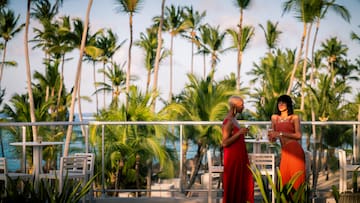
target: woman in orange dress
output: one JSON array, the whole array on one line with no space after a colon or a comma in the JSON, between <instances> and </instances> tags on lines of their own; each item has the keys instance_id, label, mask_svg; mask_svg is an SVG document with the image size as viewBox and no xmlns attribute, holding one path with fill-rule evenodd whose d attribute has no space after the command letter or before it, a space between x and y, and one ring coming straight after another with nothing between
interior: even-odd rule
<instances>
[{"instance_id":1,"label":"woman in orange dress","mask_svg":"<svg viewBox=\"0 0 360 203\"><path fill-rule=\"evenodd\" d=\"M277 112L271 116L272 130L269 134L269 140L275 141L273 140L279 139L281 144L281 154L280 169L282 180L283 185L289 182L293 175L294 175L300 171L302 172L299 178L295 181L294 188L297 189L301 184L305 182L305 156L304 151L300 143L301 139L300 119L297 115L293 114L293 107L291 98L287 95L283 95L278 98L277 103Z\"/></svg>"},{"instance_id":2,"label":"woman in orange dress","mask_svg":"<svg viewBox=\"0 0 360 203\"><path fill-rule=\"evenodd\" d=\"M244 108L243 99L237 96L231 96L229 102L230 110L226 116L223 122L222 131L222 144L224 155L224 162L223 185L224 192L223 199L223 203L248 203L246 202L254 203L254 183L251 171L248 167L249 163L248 155L246 150L245 139L244 135L248 132L248 129L240 126L236 118L237 113L241 113Z\"/></svg>"}]
</instances>

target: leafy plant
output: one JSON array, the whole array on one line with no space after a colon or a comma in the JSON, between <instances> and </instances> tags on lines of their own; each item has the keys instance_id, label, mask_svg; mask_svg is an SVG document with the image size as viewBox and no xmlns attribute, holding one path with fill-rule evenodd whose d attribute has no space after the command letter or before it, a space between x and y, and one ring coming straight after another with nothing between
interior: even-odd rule
<instances>
[{"instance_id":1,"label":"leafy plant","mask_svg":"<svg viewBox=\"0 0 360 203\"><path fill-rule=\"evenodd\" d=\"M0 203L20 202L25 203L29 202L34 203L66 203L79 202L80 199L87 195L91 188L93 182L96 176L94 176L84 185L80 182L75 182L65 177L63 188L61 193L58 188L57 179L53 183L49 181L45 181L41 180L35 188L34 180L23 180L19 179L12 180L11 178L7 178L7 186L1 188L0 193L1 198ZM52 185L55 183L55 186Z\"/></svg>"},{"instance_id":2,"label":"leafy plant","mask_svg":"<svg viewBox=\"0 0 360 203\"><path fill-rule=\"evenodd\" d=\"M295 203L299 202L308 203L310 202L310 189L308 183L305 182L300 185L298 189L295 189L294 186L295 181L298 179L303 172L299 171L299 172L293 175L289 182L283 185L282 182L281 174L280 170L277 170L277 182L274 183L270 175L266 174L267 181L264 181L263 176L258 168L254 164L250 168L254 178L258 185L263 198L262 202L267 203L271 202L268 196L267 185L268 183L274 192L275 198L275 203Z\"/></svg>"}]
</instances>

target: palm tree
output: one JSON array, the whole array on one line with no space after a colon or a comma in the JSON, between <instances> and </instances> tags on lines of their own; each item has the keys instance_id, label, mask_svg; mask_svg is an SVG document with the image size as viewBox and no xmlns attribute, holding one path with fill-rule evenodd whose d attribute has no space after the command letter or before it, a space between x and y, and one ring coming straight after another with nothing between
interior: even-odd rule
<instances>
[{"instance_id":1,"label":"palm tree","mask_svg":"<svg viewBox=\"0 0 360 203\"><path fill-rule=\"evenodd\" d=\"M105 142L105 156L110 158L105 160L106 171L106 180L116 180L106 183L117 189L130 187L140 189L145 186L143 179L146 175L146 185L150 190L153 161L158 162L160 170L169 177L174 177L173 153L163 145L161 145L164 136L168 136L169 132L165 126L159 125L150 126L150 125L143 126L139 125L124 125L122 126L109 126L105 129L106 133ZM130 90L129 101L127 107L124 104L117 108L113 107L102 111L96 120L115 121L146 121L163 120L168 119L166 114L156 114L151 110L152 100L152 96L151 92L143 94L133 85ZM96 129L93 129L93 133L91 137L91 141L101 152L101 145L95 144L101 142L100 137L96 135Z\"/></svg>"},{"instance_id":2,"label":"palm tree","mask_svg":"<svg viewBox=\"0 0 360 203\"><path fill-rule=\"evenodd\" d=\"M226 32L230 35L232 39L232 43L230 49L238 50L237 49L239 46L241 50L241 53L243 53L247 47L251 39L254 37L255 31L254 27L250 26L244 26L243 28L241 38L242 36L240 47L239 44L240 42L238 41L239 37L238 39L239 34L238 34L237 30L233 29L227 29Z\"/></svg>"},{"instance_id":3,"label":"palm tree","mask_svg":"<svg viewBox=\"0 0 360 203\"><path fill-rule=\"evenodd\" d=\"M125 40L124 40L118 44L118 38L116 34L110 29L108 29L106 33L107 34L102 33L98 36L96 41L95 44L96 47L101 49L103 54L99 57L102 62L103 68L104 70L108 62L111 66L113 63L113 57L116 52L120 49L125 42ZM105 94L105 90L104 92L103 99L103 108L106 108ZM105 74L103 74L103 83L105 83L105 78L106 78Z\"/></svg>"},{"instance_id":4,"label":"palm tree","mask_svg":"<svg viewBox=\"0 0 360 203\"><path fill-rule=\"evenodd\" d=\"M317 38L317 35L320 28L320 22L326 15L329 9L331 9L333 10L342 17L345 21L349 22L350 20L350 15L348 10L343 6L335 3L336 0L329 1L323 0L319 0L321 1L315 1L313 2L314 4L316 15L316 28L314 37L313 41L312 50L312 60L313 60L315 52L315 46Z\"/></svg>"},{"instance_id":5,"label":"palm tree","mask_svg":"<svg viewBox=\"0 0 360 203\"><path fill-rule=\"evenodd\" d=\"M295 55L295 51L290 50L288 49L284 51L278 49L272 53L267 53L267 55L261 59L259 63L254 63L252 70L247 73L253 75L254 79L249 80L251 85L255 84L256 82L260 82L260 88L255 88L255 92L252 96L255 100L256 112L258 119L263 120L269 120L271 116L275 110L276 106L276 100L280 95L285 93L289 82L289 74L291 70L291 67L294 62Z\"/></svg>"},{"instance_id":6,"label":"palm tree","mask_svg":"<svg viewBox=\"0 0 360 203\"><path fill-rule=\"evenodd\" d=\"M99 72L104 74L108 79L108 80L112 83L108 84L104 82L97 82L96 85L101 87L96 91L110 92L112 95L112 101L110 105L110 108L118 108L119 104L119 96L123 91L124 93L125 86L126 76L125 72L122 66L121 68L119 64L114 63L113 65L107 67L107 69L103 69L99 70Z\"/></svg>"},{"instance_id":7,"label":"palm tree","mask_svg":"<svg viewBox=\"0 0 360 203\"><path fill-rule=\"evenodd\" d=\"M206 11L199 13L199 11L194 11L193 7L191 6L189 7L185 7L184 13L183 14L184 16L183 17L185 21L186 26L189 31L189 36L184 35L184 37L188 38L191 42L191 74L193 74L194 56L194 44L195 44L197 40L196 41L197 36L196 33L200 27L202 21L206 15Z\"/></svg>"},{"instance_id":8,"label":"palm tree","mask_svg":"<svg viewBox=\"0 0 360 203\"><path fill-rule=\"evenodd\" d=\"M180 6L176 7L173 5L170 6L165 8L164 18L165 20L164 25L164 29L169 32L171 37L170 41L170 73L169 77L170 81L169 86L169 102L170 104L172 99L173 79L173 62L174 48L173 50L174 42L174 38L179 34L184 33L187 28L187 26L184 19L184 10Z\"/></svg>"},{"instance_id":9,"label":"palm tree","mask_svg":"<svg viewBox=\"0 0 360 203\"><path fill-rule=\"evenodd\" d=\"M81 69L83 56L85 47L87 32L88 31L89 17L91 9L92 4L93 0L89 0L87 9L86 14L85 24L82 37L80 49L80 54L78 62L76 74L75 78L74 87L72 94L70 107L69 118L69 122L73 122L74 112L75 108L75 101L78 91L79 86L80 88ZM67 156L69 152L69 148L71 139L72 131L72 125L69 125L68 129L67 130L65 143L64 152L64 156Z\"/></svg>"},{"instance_id":10,"label":"palm tree","mask_svg":"<svg viewBox=\"0 0 360 203\"><path fill-rule=\"evenodd\" d=\"M344 59L342 58L347 56L348 47L340 41L335 37L332 37L321 44L321 50L319 50L320 55L325 58L326 58L328 70L327 70L330 75L331 85L333 88L335 81L335 77L338 72L340 67L340 62Z\"/></svg>"},{"instance_id":11,"label":"palm tree","mask_svg":"<svg viewBox=\"0 0 360 203\"><path fill-rule=\"evenodd\" d=\"M296 73L299 62L300 62L305 42L308 32L308 24L310 23L309 27L313 21L314 21L315 17L314 7L312 7L312 3L311 1L303 0L287 0L283 5L283 11L284 13L289 12L292 10L294 10L296 14L296 18L300 19L303 24L303 31L300 42L300 46L294 63L292 72L291 73L290 82L287 91L287 93L289 96L292 90L295 77L295 73ZM303 69L307 67L303 66ZM303 71L303 73L305 72L307 71ZM302 81L303 83L306 81Z\"/></svg>"},{"instance_id":12,"label":"palm tree","mask_svg":"<svg viewBox=\"0 0 360 203\"><path fill-rule=\"evenodd\" d=\"M210 25L206 24L205 25L201 25L199 29L199 36L196 40L195 42L197 46L198 50L197 54L202 54L203 58L203 78L207 77L206 76L206 57L209 53L210 55L210 50L205 46L206 42L208 39L209 30L208 27Z\"/></svg>"},{"instance_id":13,"label":"palm tree","mask_svg":"<svg viewBox=\"0 0 360 203\"><path fill-rule=\"evenodd\" d=\"M157 94L158 75L159 71L159 67L161 56L162 43L163 43L162 35L162 31L164 20L164 18L165 0L162 0L161 8L161 12L158 29L157 34L157 40L158 44L157 45L155 61L154 68L154 73L153 88L152 92L154 99ZM153 101L152 107L151 107L153 112L155 112L156 102L155 98Z\"/></svg>"},{"instance_id":14,"label":"palm tree","mask_svg":"<svg viewBox=\"0 0 360 203\"><path fill-rule=\"evenodd\" d=\"M147 71L146 90L146 92L148 92L150 87L151 75L154 71L154 67L156 56L156 50L158 45L157 36L157 27L153 27L146 30L146 34L141 32L140 35L140 40L136 41L135 45L140 47L144 50L145 54L145 64L144 64ZM170 54L169 51L162 48L161 51L160 61L167 57Z\"/></svg>"},{"instance_id":15,"label":"palm tree","mask_svg":"<svg viewBox=\"0 0 360 203\"><path fill-rule=\"evenodd\" d=\"M32 89L31 74L30 60L29 56L28 39L29 28L30 20L30 16L31 0L27 0L26 20L25 26L24 43L25 57L26 67L27 87L28 94L29 100L30 114L31 122L35 123L36 122L35 111L34 101ZM37 130L36 126L32 126L33 136L33 140L37 140Z\"/></svg>"},{"instance_id":16,"label":"palm tree","mask_svg":"<svg viewBox=\"0 0 360 203\"><path fill-rule=\"evenodd\" d=\"M239 27L238 38L238 44L237 51L238 49L237 64L237 89L240 90L240 75L242 60L242 52L241 48L243 36L242 37L243 27L243 14L244 10L248 8L250 5L251 0L234 0L234 5L240 9L240 17L238 27Z\"/></svg>"},{"instance_id":17,"label":"palm tree","mask_svg":"<svg viewBox=\"0 0 360 203\"><path fill-rule=\"evenodd\" d=\"M206 37L203 39L201 39L203 43L201 45L201 52L209 52L211 55L211 66L212 72L215 72L215 68L217 63L219 60L219 54L223 53L229 49L227 48L223 48L225 40L226 32L221 32L219 26L215 27L213 27L209 25L205 25L201 27L202 37Z\"/></svg>"},{"instance_id":18,"label":"palm tree","mask_svg":"<svg viewBox=\"0 0 360 203\"><path fill-rule=\"evenodd\" d=\"M0 86L1 88L1 83L3 72L4 67L6 63L5 63L7 47L8 42L18 33L20 32L25 25L25 24L18 25L18 21L20 16L15 17L14 12L10 10L1 9L0 12L0 37L4 39L3 47L3 51L2 62L0 66Z\"/></svg>"},{"instance_id":19,"label":"palm tree","mask_svg":"<svg viewBox=\"0 0 360 203\"><path fill-rule=\"evenodd\" d=\"M183 120L203 121L206 120L210 121L221 120L226 112L227 101L229 96L235 93L234 88L219 84L214 81L214 72L211 72L205 79L198 78L192 74L188 74L189 82L182 93L178 97L176 103L181 106L184 111L178 114L178 119ZM195 163L195 167L191 174L189 182L185 189L191 188L194 183L200 167L204 154L208 148L213 147L215 148L220 145L221 139L221 131L220 126L216 126L212 125L208 126L198 125L200 126L191 126L185 130L184 141L181 145L183 149L183 161L186 161L186 155L189 142L197 143L197 152L194 159ZM182 171L185 173L182 177L186 177L186 168ZM182 180L182 188L185 183L185 180ZM172 104L168 108L173 109ZM204 105L205 102L208 105ZM185 164L183 164L184 168Z\"/></svg>"},{"instance_id":20,"label":"palm tree","mask_svg":"<svg viewBox=\"0 0 360 203\"><path fill-rule=\"evenodd\" d=\"M131 60L131 53L133 41L133 16L140 8L143 1L144 0L115 0L116 3L120 5L117 8L119 12L121 12L128 13L129 17L130 40L129 44L128 55L128 64L126 73L126 93L128 94L130 86Z\"/></svg>"},{"instance_id":21,"label":"palm tree","mask_svg":"<svg viewBox=\"0 0 360 203\"><path fill-rule=\"evenodd\" d=\"M266 25L266 29L262 24L259 24L260 28L263 30L265 37L266 43L268 47L268 53L269 53L277 47L277 43L279 42L279 37L282 32L278 30L278 22L274 23L269 20L268 20Z\"/></svg>"}]
</instances>

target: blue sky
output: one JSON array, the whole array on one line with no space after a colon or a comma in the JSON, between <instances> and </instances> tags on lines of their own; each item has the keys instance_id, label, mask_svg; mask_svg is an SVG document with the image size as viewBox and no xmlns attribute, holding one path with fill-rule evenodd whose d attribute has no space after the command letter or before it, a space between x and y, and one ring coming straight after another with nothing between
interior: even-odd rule
<instances>
[{"instance_id":1,"label":"blue sky","mask_svg":"<svg viewBox=\"0 0 360 203\"><path fill-rule=\"evenodd\" d=\"M253 63L258 63L266 51L266 45L263 33L258 24L266 25L267 20L279 23L279 28L281 32L279 48L289 48L294 49L299 46L303 27L301 23L296 20L293 13L282 15L282 0L252 0L252 5L244 14L244 24L255 26L255 35L244 54L241 74L244 85L254 89L247 82L253 78L246 74L253 67ZM321 23L317 48L321 42L331 37L336 37L349 47L348 57L353 60L360 55L360 43L350 40L350 32L353 31L360 35L360 15L358 11L360 7L360 0L336 0L338 4L344 5L351 12L351 20L349 24L331 11ZM239 11L233 4L233 0L166 0L166 6L172 5L192 6L199 11L206 11L207 15L203 21L215 26L219 25L222 30L235 27L239 20ZM94 0L92 7L90 19L91 23L91 34L101 28L111 28L117 35L120 41L125 40L129 41L128 15L116 12L116 5L115 0ZM14 60L18 62L18 68L5 68L2 86L6 88L7 95L5 99L7 102L13 93L26 93L25 63L23 45L23 31L8 44L7 60ZM174 92L179 93L187 80L186 74L190 71L191 45L185 40L177 36L174 41ZM142 8L134 17L134 40L139 39L140 32L144 32L152 24L151 19L160 13L161 0L145 0ZM220 80L231 73L236 71L236 52L229 52L220 56L220 62L217 66L216 78ZM136 83L140 88L145 89L146 72L143 66L143 53L140 48L134 47L132 57L132 73L140 78ZM88 0L65 0L60 14L84 19ZM94 90L92 76L92 66L84 61L82 74L81 95L92 96ZM169 83L169 59L160 65L159 86L163 99L168 99ZM66 86L69 90L74 82L75 72L79 54L75 50L72 55L73 59L66 64L65 71ZM44 69L42 62L43 53L32 49L30 60L32 71L37 70L43 73ZM26 5L25 1L12 0L10 6L16 13L21 15L22 22L24 22ZM122 49L115 55L115 60L119 63L126 61L127 55L128 43L125 43ZM195 73L202 75L203 62L201 56L196 56L195 61ZM93 103L83 101L83 112L95 112L95 100L93 96ZM170 37L164 33L165 42L164 46L170 47ZM359 84L352 84L354 93L359 92ZM32 19L30 27L40 27ZM230 39L225 43L229 45ZM109 97L106 102L111 102ZM208 62L207 67L211 67Z\"/></svg>"}]
</instances>

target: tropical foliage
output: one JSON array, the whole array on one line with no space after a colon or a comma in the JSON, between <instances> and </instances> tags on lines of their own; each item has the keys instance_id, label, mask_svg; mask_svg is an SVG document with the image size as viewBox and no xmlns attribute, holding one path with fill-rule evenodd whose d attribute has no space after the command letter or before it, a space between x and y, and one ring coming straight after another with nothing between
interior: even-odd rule
<instances>
[{"instance_id":1,"label":"tropical foliage","mask_svg":"<svg viewBox=\"0 0 360 203\"><path fill-rule=\"evenodd\" d=\"M134 35L134 15L139 12L144 1L134 0L116 0L117 11L128 14L129 37L116 33L114 28L104 28L93 30L89 18L92 0L88 3L87 20L59 14L63 1L37 0L28 0L26 13L18 14L10 9L6 1L0 1L0 50L1 54L0 83L6 75L4 67L15 66L16 62L8 59L7 50L16 34L24 32L24 48L26 62L27 92L10 95L0 85L1 99L1 113L6 115L5 121L24 122L41 122L74 121L75 102L78 106L79 120L83 121L81 107L82 100L92 102L89 95L81 95L81 66L84 61L91 63L93 71L92 75L96 106L93 112L96 120L125 122L117 125L90 126L90 148L98 155L96 169L100 170L101 151L105 151L105 187L114 189L133 188L140 189L149 188L154 178L153 174L165 178L175 177L180 170L177 166L181 155L183 162L182 189L192 188L203 165L204 152L208 149L221 151L221 125L197 125L183 127L183 143L177 143L180 129L172 126L154 125L128 125L123 123L131 121L221 121L228 109L227 100L231 94L237 94L246 98L255 109L247 109L239 120L268 121L274 110L278 95L289 93L295 101L295 111L306 121L359 120L360 93L350 98L354 91L353 84L359 81L360 58L350 59L349 48L338 36L330 36L316 48L315 44L321 21L330 9L346 21L350 21L350 14L344 6L328 0L286 0L283 5L284 13L292 12L295 18L299 19L303 29L297 48L279 47L280 35L285 33L280 29L280 22L266 21L266 25L260 25L268 51L253 62L249 72L242 74L243 52L250 50L256 33L254 25L246 24L244 10L251 9L249 0L234 0L234 9L239 9L239 22L232 27L226 28L206 22L206 11L198 11L191 6L171 5L165 6L163 0L162 15L151 18L151 25L138 36ZM310 144L310 135L320 144L305 147L309 150L322 150L353 145L351 137L353 130L351 126L334 126L303 127L304 136ZM65 155L69 152L68 145L79 137L71 127L58 126L26 128L26 140L35 140L39 134L46 140L53 141L66 140ZM174 58L176 52L175 45L180 39L191 45L191 62L185 85L180 93L174 93L172 85L180 69ZM232 50L237 52L236 65L224 78L216 78L218 70L225 69L219 65L224 54ZM132 54L133 44L143 51L142 69L146 74L146 81L139 81L132 68ZM79 58L74 85L65 85L64 70L69 69L70 54L79 50ZM166 68L165 60L169 60L169 77L159 79L169 84L169 98L162 98L163 92L157 88L159 68ZM56 156L61 150L52 146L44 149L45 170L56 168ZM42 68L31 72L28 45L41 52ZM190 147L195 148L194 167L190 169L186 167ZM19 140L22 132L17 128L8 128L13 140ZM124 43L128 43L127 57L115 57L123 48ZM177 155L175 144L181 144L183 154ZM202 68L194 62L196 54L200 55ZM249 87L245 87L243 81L244 75L250 78ZM350 38L359 41L359 35L353 31ZM95 186L100 187L103 182L97 177ZM86 136L87 130L82 128L81 134ZM280 193L279 200L283 198L287 193ZM156 101L163 103L155 109ZM19 21L26 15L26 23ZM201 77L195 73L203 69ZM8 102L2 99L9 95ZM206 72L208 63L211 71ZM30 26L30 20L37 22ZM105 101L110 94L111 101ZM311 42L312 34L316 35ZM310 29L316 25L316 30ZM28 162L33 162L28 156ZM191 171L190 177L186 171ZM286 191L292 191L290 186ZM170 42L164 43L168 38Z\"/></svg>"}]
</instances>

